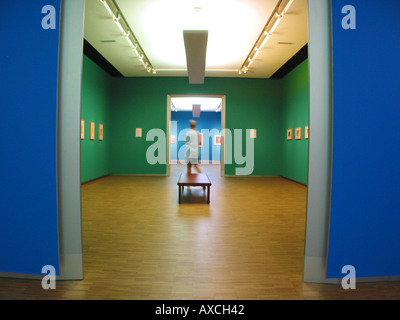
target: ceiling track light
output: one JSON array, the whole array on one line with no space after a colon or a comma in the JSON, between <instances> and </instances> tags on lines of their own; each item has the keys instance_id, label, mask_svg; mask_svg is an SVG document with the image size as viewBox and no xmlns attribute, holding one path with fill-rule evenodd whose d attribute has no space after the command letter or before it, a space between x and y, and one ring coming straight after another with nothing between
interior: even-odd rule
<instances>
[{"instance_id":1,"label":"ceiling track light","mask_svg":"<svg viewBox=\"0 0 400 320\"><path fill-rule=\"evenodd\" d=\"M121 18L120 14L118 11L116 15L114 14L113 13L113 18L114 22L119 22L119 21Z\"/></svg>"},{"instance_id":2,"label":"ceiling track light","mask_svg":"<svg viewBox=\"0 0 400 320\"><path fill-rule=\"evenodd\" d=\"M286 14L292 4L293 4L294 0L290 0L290 2L289 0L285 7L283 11L284 14Z\"/></svg>"},{"instance_id":3,"label":"ceiling track light","mask_svg":"<svg viewBox=\"0 0 400 320\"><path fill-rule=\"evenodd\" d=\"M132 41L129 37L126 37L126 39L132 48L135 48L135 46Z\"/></svg>"},{"instance_id":4,"label":"ceiling track light","mask_svg":"<svg viewBox=\"0 0 400 320\"><path fill-rule=\"evenodd\" d=\"M130 28L129 25L124 17L115 1L116 0L99 0L104 6L109 14L112 18L129 44L135 52L146 71L150 73L156 74L156 71L150 62ZM109 5L112 4L112 6ZM114 10L112 8L113 6Z\"/></svg>"},{"instance_id":5,"label":"ceiling track light","mask_svg":"<svg viewBox=\"0 0 400 320\"><path fill-rule=\"evenodd\" d=\"M272 34L276 29L279 24L283 18L283 17L282 13L281 15L276 14L276 19L274 23L270 29L269 28L268 34Z\"/></svg>"},{"instance_id":6,"label":"ceiling track light","mask_svg":"<svg viewBox=\"0 0 400 320\"><path fill-rule=\"evenodd\" d=\"M248 71L250 65L254 63L256 58L259 54L270 38L275 31L277 27L282 20L292 4L293 4L294 0L280 0L271 16L270 17L262 32L242 66L237 73L242 74Z\"/></svg>"},{"instance_id":7,"label":"ceiling track light","mask_svg":"<svg viewBox=\"0 0 400 320\"><path fill-rule=\"evenodd\" d=\"M100 0L100 2L102 2L109 14L109 15L113 16L113 12L108 4L106 0Z\"/></svg>"},{"instance_id":8,"label":"ceiling track light","mask_svg":"<svg viewBox=\"0 0 400 320\"><path fill-rule=\"evenodd\" d=\"M251 59L254 61L257 57L261 51L262 50L256 47L254 51L253 57Z\"/></svg>"}]
</instances>

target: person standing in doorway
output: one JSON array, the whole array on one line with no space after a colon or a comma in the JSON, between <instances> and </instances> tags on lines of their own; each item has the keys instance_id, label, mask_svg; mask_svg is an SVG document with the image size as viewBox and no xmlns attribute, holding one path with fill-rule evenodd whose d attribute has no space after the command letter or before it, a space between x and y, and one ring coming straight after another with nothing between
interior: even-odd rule
<instances>
[{"instance_id":1,"label":"person standing in doorway","mask_svg":"<svg viewBox=\"0 0 400 320\"><path fill-rule=\"evenodd\" d=\"M186 143L185 141L186 149L186 157L187 169L187 173L190 174L192 173L192 166L195 166L194 167L198 173L202 173L202 171L198 165L199 163L199 149L200 135L198 131L196 131L196 125L197 125L196 121L192 120L190 122L190 129L186 135Z\"/></svg>"}]
</instances>

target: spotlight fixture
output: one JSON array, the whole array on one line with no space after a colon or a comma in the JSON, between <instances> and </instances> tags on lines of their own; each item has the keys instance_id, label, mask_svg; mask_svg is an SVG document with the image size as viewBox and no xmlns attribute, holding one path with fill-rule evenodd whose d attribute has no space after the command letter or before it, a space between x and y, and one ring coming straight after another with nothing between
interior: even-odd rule
<instances>
[{"instance_id":1,"label":"spotlight fixture","mask_svg":"<svg viewBox=\"0 0 400 320\"><path fill-rule=\"evenodd\" d=\"M274 11L268 21L263 30L261 34L257 40L250 53L241 67L238 72L240 74L244 74L248 71L250 66L254 63L256 58L259 54L270 38L275 31L277 27L282 20L292 4L295 0L280 0Z\"/></svg>"},{"instance_id":2,"label":"spotlight fixture","mask_svg":"<svg viewBox=\"0 0 400 320\"><path fill-rule=\"evenodd\" d=\"M109 15L113 16L113 12L108 4L106 0L100 0L100 2L102 2L109 14Z\"/></svg>"},{"instance_id":3,"label":"spotlight fixture","mask_svg":"<svg viewBox=\"0 0 400 320\"><path fill-rule=\"evenodd\" d=\"M127 41L139 59L146 71L150 73L156 74L156 70L152 65L135 37L126 20L122 14L118 6L114 0L98 0L103 4L106 9L108 13L116 24L124 37Z\"/></svg>"}]
</instances>

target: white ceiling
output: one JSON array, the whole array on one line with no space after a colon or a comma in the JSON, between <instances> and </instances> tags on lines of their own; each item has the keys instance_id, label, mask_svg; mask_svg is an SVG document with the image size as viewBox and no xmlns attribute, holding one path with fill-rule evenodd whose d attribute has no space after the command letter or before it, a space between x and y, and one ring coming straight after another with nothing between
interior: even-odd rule
<instances>
[{"instance_id":1,"label":"white ceiling","mask_svg":"<svg viewBox=\"0 0 400 320\"><path fill-rule=\"evenodd\" d=\"M193 108L193 105L201 105L200 112L212 112L221 111L222 103L222 98L194 97L171 97L171 109L174 111L188 111L192 112Z\"/></svg>"},{"instance_id":2,"label":"white ceiling","mask_svg":"<svg viewBox=\"0 0 400 320\"><path fill-rule=\"evenodd\" d=\"M157 71L156 75L146 71L100 0L86 0L85 27L85 39L125 77L187 76L186 59L183 35L183 30L208 30L209 34L207 52L206 77L226 77L269 78L308 42L307 9L307 0L295 0L284 18L246 74L240 76L238 72L264 28L279 0L115 0L134 34L153 66Z\"/></svg>"}]
</instances>

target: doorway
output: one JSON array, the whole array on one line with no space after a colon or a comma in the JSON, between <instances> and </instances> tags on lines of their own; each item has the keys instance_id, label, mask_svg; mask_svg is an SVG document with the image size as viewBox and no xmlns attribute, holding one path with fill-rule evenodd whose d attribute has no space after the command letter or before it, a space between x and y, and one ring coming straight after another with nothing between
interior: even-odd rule
<instances>
[{"instance_id":1,"label":"doorway","mask_svg":"<svg viewBox=\"0 0 400 320\"><path fill-rule=\"evenodd\" d=\"M171 176L171 165L177 165L182 163L185 158L185 149L184 142L186 133L189 126L189 121L194 119L197 123L197 129L201 135L200 153L199 155L200 165L211 165L215 168L218 167L221 177L225 176L224 155L224 144L223 133L226 126L225 118L226 114L226 95L200 94L170 94L167 98L167 176Z\"/></svg>"}]
</instances>

